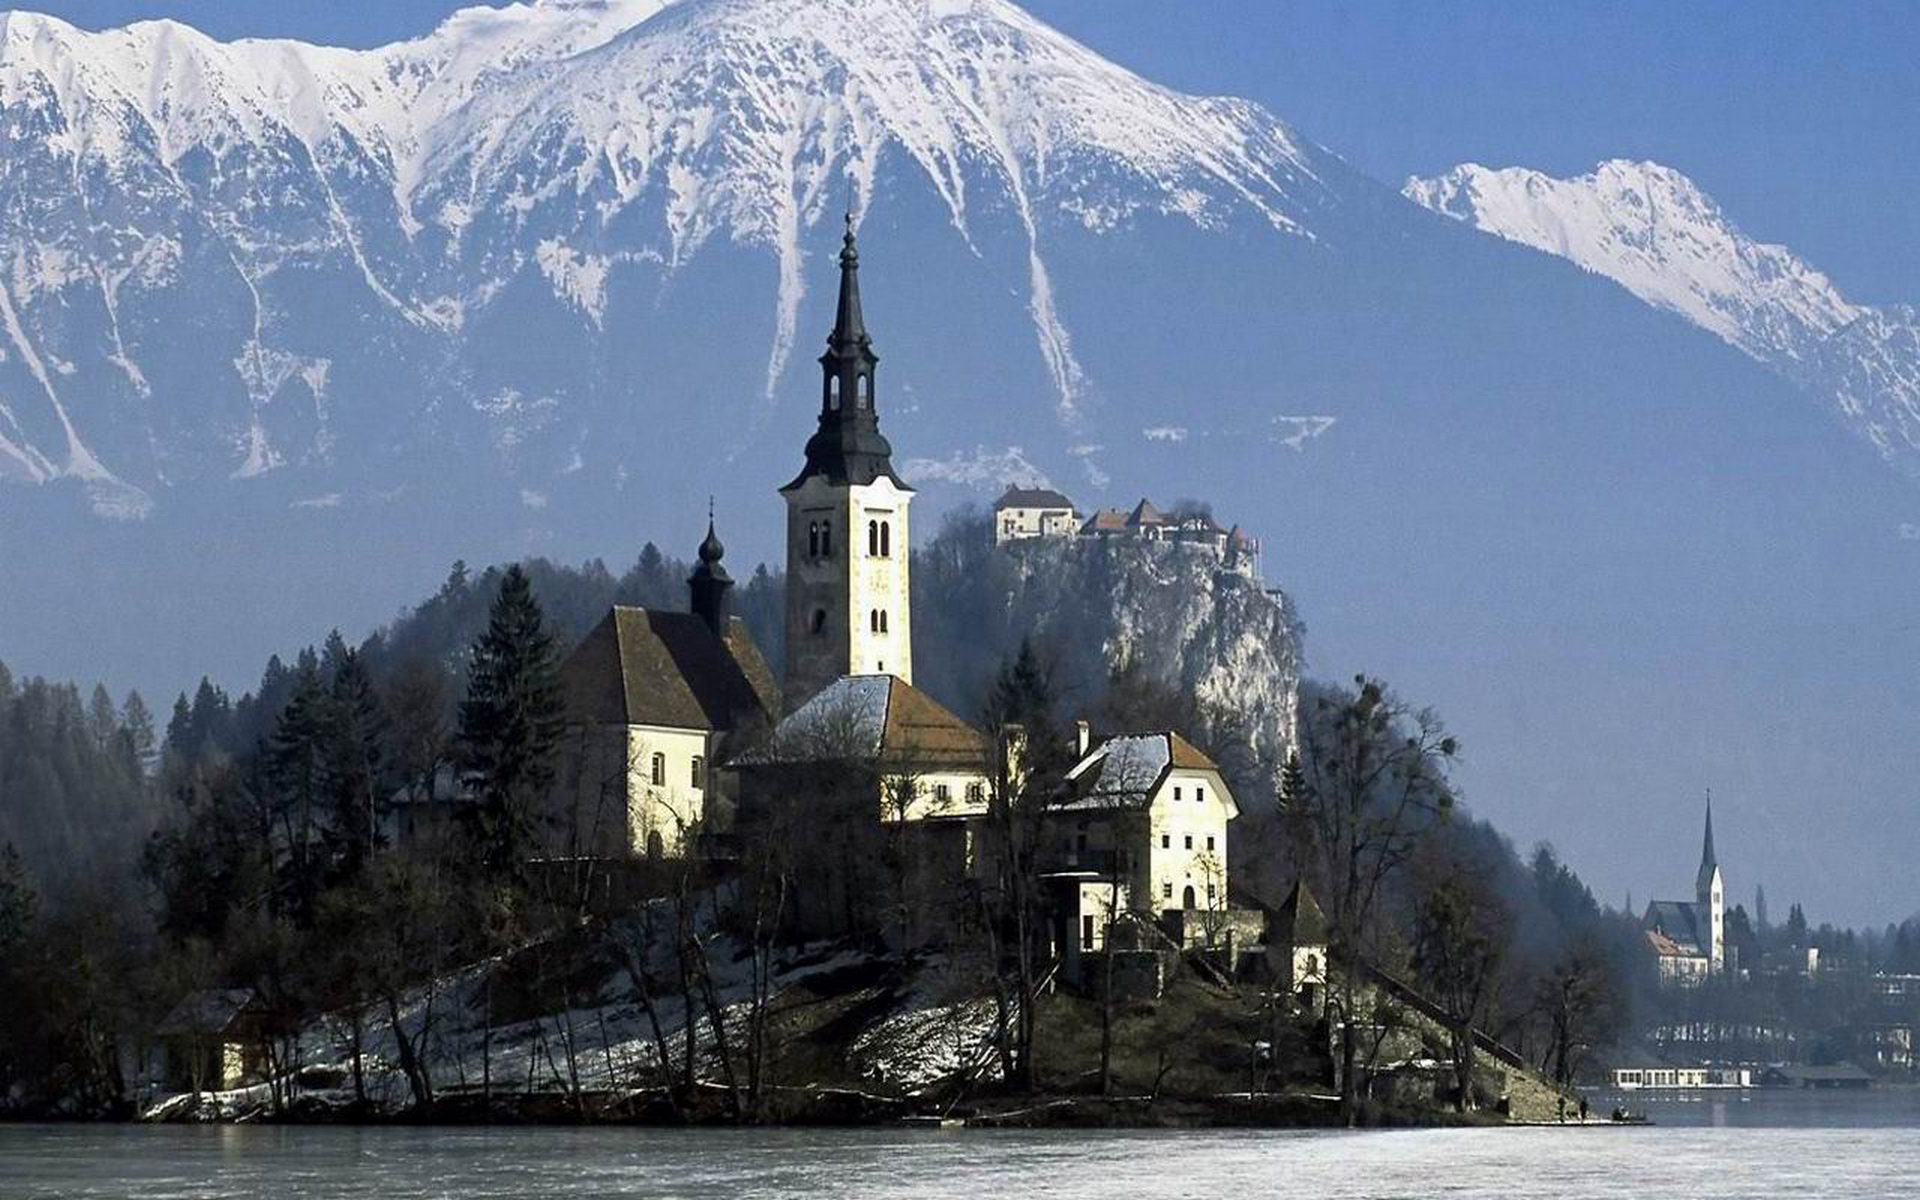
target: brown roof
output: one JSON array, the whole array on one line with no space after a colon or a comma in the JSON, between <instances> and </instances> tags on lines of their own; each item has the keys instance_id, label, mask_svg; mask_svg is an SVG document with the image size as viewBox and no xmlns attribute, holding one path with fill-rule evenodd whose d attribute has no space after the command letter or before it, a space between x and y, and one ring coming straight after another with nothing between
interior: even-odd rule
<instances>
[{"instance_id":1,"label":"brown roof","mask_svg":"<svg viewBox=\"0 0 1920 1200\"><path fill-rule=\"evenodd\" d=\"M1071 500L1058 491L1045 488L1023 488L1010 485L994 505L996 511L1009 508L1057 508L1074 509Z\"/></svg>"},{"instance_id":2,"label":"brown roof","mask_svg":"<svg viewBox=\"0 0 1920 1200\"><path fill-rule=\"evenodd\" d=\"M740 618L730 618L724 638L716 637L704 620L694 614L615 606L562 663L561 681L572 720L595 724L650 725L707 731L728 730L747 719L776 712L778 687Z\"/></svg>"},{"instance_id":3,"label":"brown roof","mask_svg":"<svg viewBox=\"0 0 1920 1200\"><path fill-rule=\"evenodd\" d=\"M1084 534L1111 532L1123 532L1127 527L1127 515L1116 509L1099 509L1082 526L1080 532Z\"/></svg>"},{"instance_id":4,"label":"brown roof","mask_svg":"<svg viewBox=\"0 0 1920 1200\"><path fill-rule=\"evenodd\" d=\"M1090 749L1065 777L1074 786L1074 795L1061 806L1076 809L1141 807L1148 804L1173 769L1219 771L1215 762L1175 732L1168 732L1111 736ZM1221 793L1231 817L1237 815L1237 803L1221 779Z\"/></svg>"},{"instance_id":5,"label":"brown roof","mask_svg":"<svg viewBox=\"0 0 1920 1200\"><path fill-rule=\"evenodd\" d=\"M1322 911L1302 880L1296 883L1276 916L1276 928L1286 935L1292 946L1323 944L1327 941L1328 923Z\"/></svg>"},{"instance_id":6,"label":"brown roof","mask_svg":"<svg viewBox=\"0 0 1920 1200\"><path fill-rule=\"evenodd\" d=\"M1142 498L1129 515L1126 523L1131 526L1161 525L1166 523L1166 518L1146 498Z\"/></svg>"},{"instance_id":7,"label":"brown roof","mask_svg":"<svg viewBox=\"0 0 1920 1200\"><path fill-rule=\"evenodd\" d=\"M255 992L249 988L211 989L189 993L180 1000L161 1023L156 1032L164 1036L221 1034L229 1030L244 1012L254 1005Z\"/></svg>"},{"instance_id":8,"label":"brown roof","mask_svg":"<svg viewBox=\"0 0 1920 1200\"><path fill-rule=\"evenodd\" d=\"M773 765L848 759L984 769L988 757L985 735L922 692L894 675L872 674L840 677L779 723L763 748L749 755L742 765Z\"/></svg>"}]
</instances>

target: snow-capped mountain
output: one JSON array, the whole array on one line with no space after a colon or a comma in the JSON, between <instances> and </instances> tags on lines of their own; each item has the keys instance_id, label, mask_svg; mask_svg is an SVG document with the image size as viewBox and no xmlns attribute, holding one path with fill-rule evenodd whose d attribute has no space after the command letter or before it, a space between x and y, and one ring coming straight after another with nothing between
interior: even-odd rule
<instances>
[{"instance_id":1,"label":"snow-capped mountain","mask_svg":"<svg viewBox=\"0 0 1920 1200\"><path fill-rule=\"evenodd\" d=\"M772 284L725 343L733 361L757 341L758 395L773 398L787 377L802 301L831 261L826 222L881 206L880 194L925 196L965 255L985 259L1013 232L1024 260L1008 266L1059 423L1079 420L1091 386L1058 310L1048 260L1050 230L1067 223L1101 233L1158 213L1214 229L1245 216L1292 236L1327 195L1318 164L1338 165L1252 104L1181 96L1120 69L999 0L833 0L801 6L762 0L539 0L502 9L465 9L425 38L363 53L276 40L219 43L172 21L92 33L31 13L0 17L0 194L6 204L5 360L0 375L0 476L28 482L81 479L102 511L138 515L172 487L306 466L322 499L337 495L335 466L426 443L486 447L535 497L572 470L619 479L640 466L633 455L583 456L644 395L616 343L692 274L717 275L715 239L770 268ZM539 330L553 353L506 354L502 342Z\"/></svg>"},{"instance_id":2,"label":"snow-capped mountain","mask_svg":"<svg viewBox=\"0 0 1920 1200\"><path fill-rule=\"evenodd\" d=\"M1826 276L1782 246L1751 240L1688 176L1658 163L1611 160L1574 179L1558 179L1524 168L1493 169L1466 163L1434 178L1410 178L1403 194L1433 210L1515 242L1558 256L1615 282L1648 303L1676 313L1837 405L1844 418L1867 436L1886 458L1910 472L1920 473L1920 315L1906 307L1879 309L1850 303Z\"/></svg>"}]
</instances>

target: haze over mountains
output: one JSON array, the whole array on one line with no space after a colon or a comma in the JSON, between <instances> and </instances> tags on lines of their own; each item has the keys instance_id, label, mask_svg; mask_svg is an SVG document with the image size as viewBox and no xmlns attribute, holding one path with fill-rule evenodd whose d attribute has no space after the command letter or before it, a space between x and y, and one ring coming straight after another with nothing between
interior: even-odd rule
<instances>
[{"instance_id":1,"label":"haze over mountains","mask_svg":"<svg viewBox=\"0 0 1920 1200\"><path fill-rule=\"evenodd\" d=\"M1791 834L1844 800L1864 828L1910 810L1914 786L1887 764L1920 746L1896 716L1914 703L1916 544L1916 340L1911 312L1855 306L1790 251L1753 244L1675 169L1613 162L1576 181L1466 167L1400 194L1252 103L1172 93L995 1L547 1L457 14L429 36L367 52L271 41L219 42L167 21L95 33L19 12L0 27L0 604L0 655L23 668L171 691L207 672L244 687L266 654L340 626L356 633L431 590L453 557L633 555L646 538L696 540L707 493L738 559L775 552L777 499L813 420L815 339L826 332L841 211L856 211L883 421L929 511L1019 479L1052 481L1085 506L1197 495L1266 538L1268 574L1300 600L1311 667L1336 677L1367 668L1442 709L1468 743L1468 797L1520 837L1549 836L1601 881L1688 872L1699 789L1725 797L1730 888L1833 896L1837 917L1881 912L1857 870L1862 853L1901 862L1920 846L1790 846ZM1671 862L1647 862L1648 837L1672 837Z\"/></svg>"}]
</instances>

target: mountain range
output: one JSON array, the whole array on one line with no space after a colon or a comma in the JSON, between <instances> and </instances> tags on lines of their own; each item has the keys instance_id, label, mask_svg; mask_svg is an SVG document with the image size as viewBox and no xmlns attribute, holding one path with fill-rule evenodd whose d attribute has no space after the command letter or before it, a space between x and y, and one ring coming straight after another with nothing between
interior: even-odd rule
<instances>
[{"instance_id":1,"label":"mountain range","mask_svg":"<svg viewBox=\"0 0 1920 1200\"><path fill-rule=\"evenodd\" d=\"M1469 165L1399 186L1371 178L1256 103L1178 93L1133 73L1000 0L536 0L458 12L426 37L366 51L271 40L216 41L170 20L91 32L30 12L0 18L0 655L20 667L171 692L209 671L233 686L288 641L369 627L438 582L453 557L632 555L650 537L685 555L698 538L708 495L737 558L778 556L778 483L791 476L818 403L811 349L828 328L842 213L857 226L881 417L929 529L943 509L1016 481L1064 488L1082 507L1195 497L1265 539L1267 576L1299 602L1312 667L1340 677L1365 667L1440 705L1487 754L1467 784L1491 808L1555 813L1532 826L1624 857L1621 813L1693 829L1677 779L1779 798L1780 812L1834 787L1896 803L1892 778L1846 751L1849 714L1906 694L1917 634L1893 617L1919 581L1920 341L1911 309L1857 305L1791 251L1752 240L1676 169L1619 160L1573 180ZM1802 751L1784 773L1768 760L1785 737Z\"/></svg>"}]
</instances>

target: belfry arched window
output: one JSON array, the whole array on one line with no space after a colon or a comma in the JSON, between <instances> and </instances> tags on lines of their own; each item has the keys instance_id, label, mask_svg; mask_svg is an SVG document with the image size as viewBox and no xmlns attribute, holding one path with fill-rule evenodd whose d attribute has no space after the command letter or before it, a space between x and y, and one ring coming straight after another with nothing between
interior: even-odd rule
<instances>
[{"instance_id":1,"label":"belfry arched window","mask_svg":"<svg viewBox=\"0 0 1920 1200\"><path fill-rule=\"evenodd\" d=\"M828 392L828 406L830 411L837 411L841 408L840 380L838 376L829 376L827 384Z\"/></svg>"},{"instance_id":2,"label":"belfry arched window","mask_svg":"<svg viewBox=\"0 0 1920 1200\"><path fill-rule=\"evenodd\" d=\"M874 558L882 554L881 545L880 522L870 519L868 528L869 556Z\"/></svg>"},{"instance_id":3,"label":"belfry arched window","mask_svg":"<svg viewBox=\"0 0 1920 1200\"><path fill-rule=\"evenodd\" d=\"M879 527L879 557L890 557L890 521L881 521Z\"/></svg>"},{"instance_id":4,"label":"belfry arched window","mask_svg":"<svg viewBox=\"0 0 1920 1200\"><path fill-rule=\"evenodd\" d=\"M820 556L831 558L833 552L831 530L831 522L822 520L820 529L821 539Z\"/></svg>"},{"instance_id":5,"label":"belfry arched window","mask_svg":"<svg viewBox=\"0 0 1920 1200\"><path fill-rule=\"evenodd\" d=\"M870 610L870 632L879 633L882 627L881 620L882 615L878 609Z\"/></svg>"},{"instance_id":6,"label":"belfry arched window","mask_svg":"<svg viewBox=\"0 0 1920 1200\"><path fill-rule=\"evenodd\" d=\"M808 553L809 557L818 557L820 553L820 523L812 520L809 524L809 538Z\"/></svg>"},{"instance_id":7,"label":"belfry arched window","mask_svg":"<svg viewBox=\"0 0 1920 1200\"><path fill-rule=\"evenodd\" d=\"M871 404L871 375L862 372L857 381L857 399L858 407L863 410L869 408Z\"/></svg>"}]
</instances>

